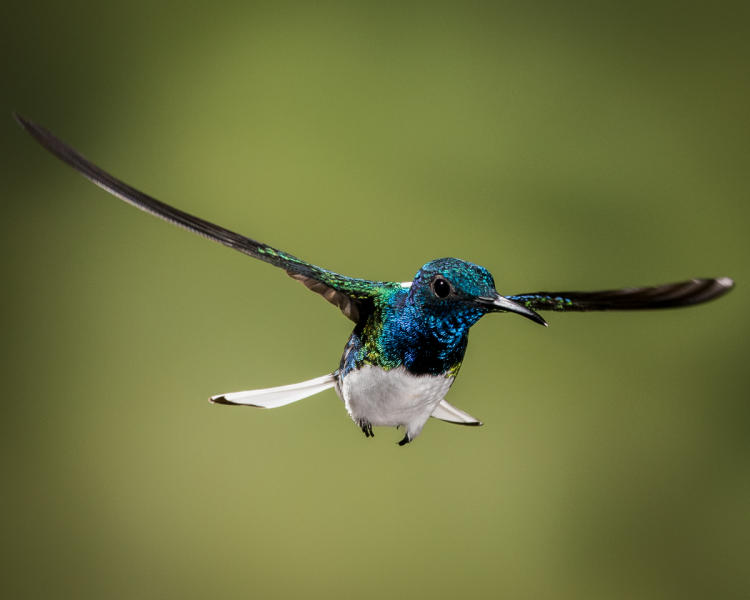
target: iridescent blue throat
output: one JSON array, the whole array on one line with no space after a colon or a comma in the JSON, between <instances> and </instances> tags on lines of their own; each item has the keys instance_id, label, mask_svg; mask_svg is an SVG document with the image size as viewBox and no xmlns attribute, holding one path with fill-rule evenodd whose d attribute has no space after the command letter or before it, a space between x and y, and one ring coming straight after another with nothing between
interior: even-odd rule
<instances>
[{"instance_id":1,"label":"iridescent blue throat","mask_svg":"<svg viewBox=\"0 0 750 600\"><path fill-rule=\"evenodd\" d=\"M462 305L437 306L420 301L420 296L411 294L408 288L388 289L374 304L373 310L364 321L356 326L347 344L340 367L344 375L351 370L368 364L390 369L402 366L415 375L438 375L455 376L462 362L468 341L468 330L486 312L478 307Z\"/></svg>"}]
</instances>

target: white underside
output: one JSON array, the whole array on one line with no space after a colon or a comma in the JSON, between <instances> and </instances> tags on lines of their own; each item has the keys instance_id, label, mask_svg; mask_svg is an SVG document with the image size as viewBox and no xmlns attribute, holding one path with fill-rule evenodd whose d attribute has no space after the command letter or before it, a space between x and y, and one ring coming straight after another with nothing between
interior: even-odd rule
<instances>
[{"instance_id":1,"label":"white underside","mask_svg":"<svg viewBox=\"0 0 750 600\"><path fill-rule=\"evenodd\" d=\"M367 365L350 373L336 384L336 389L352 419L358 423L365 421L374 426L404 426L410 440L418 435L426 422L444 398L453 382L453 378L437 375L413 375L402 367L387 370L371 365Z\"/></svg>"},{"instance_id":2,"label":"white underside","mask_svg":"<svg viewBox=\"0 0 750 600\"><path fill-rule=\"evenodd\" d=\"M214 396L209 400L214 403L251 406L265 408L275 408L295 402L333 387L344 402L348 412L356 423L366 422L373 426L404 426L409 440L417 436L430 416L449 422L468 425L481 425L480 421L443 400L453 381L451 377L427 375L418 376L410 374L403 367L387 370L372 366L365 366L358 370L350 372L343 380L332 374L290 385L224 394Z\"/></svg>"}]
</instances>

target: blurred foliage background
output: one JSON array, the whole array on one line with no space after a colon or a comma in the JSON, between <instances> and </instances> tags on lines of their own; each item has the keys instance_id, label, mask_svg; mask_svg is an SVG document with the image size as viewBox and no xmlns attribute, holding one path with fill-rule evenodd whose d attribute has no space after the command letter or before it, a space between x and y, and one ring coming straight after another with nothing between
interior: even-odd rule
<instances>
[{"instance_id":1,"label":"blurred foliage background","mask_svg":"<svg viewBox=\"0 0 750 600\"><path fill-rule=\"evenodd\" d=\"M748 373L750 210L750 11L747 3L394 3L126 3L9 1L2 22L3 320L2 517L2 596L10 598L287 598L291 597L746 598L750 595L750 422ZM39 121L105 168L162 200L345 274L407 281L427 259L454 255L489 267L501 293L654 284L697 276L733 276L738 288L721 301L692 309L636 314L551 314L548 330L514 317L487 318L473 330L466 361L448 400L486 422L479 430L431 421L415 444L399 449L397 432L381 428L373 441L363 438L332 391L275 412L210 406L209 394L292 383L335 369L351 326L335 309L276 270L158 221L109 197L39 148L11 119L12 109Z\"/></svg>"}]
</instances>

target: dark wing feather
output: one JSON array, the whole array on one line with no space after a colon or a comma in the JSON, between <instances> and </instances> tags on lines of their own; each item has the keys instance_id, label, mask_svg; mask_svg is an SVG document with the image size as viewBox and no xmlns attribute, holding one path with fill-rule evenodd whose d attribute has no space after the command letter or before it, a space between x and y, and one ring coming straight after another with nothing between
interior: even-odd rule
<instances>
[{"instance_id":1,"label":"dark wing feather","mask_svg":"<svg viewBox=\"0 0 750 600\"><path fill-rule=\"evenodd\" d=\"M283 269L292 277L298 280L336 306L349 318L357 323L362 308L384 289L400 285L392 282L379 282L347 277L309 263L282 251L199 218L166 204L126 184L92 163L47 130L15 114L16 118L23 128L45 148L98 186L126 202L146 212L212 240Z\"/></svg>"},{"instance_id":2,"label":"dark wing feather","mask_svg":"<svg viewBox=\"0 0 750 600\"><path fill-rule=\"evenodd\" d=\"M728 292L734 285L733 280L727 277L715 278L693 279L681 282L649 287L638 287L588 292L540 292L508 296L512 300L534 310L577 311L628 310L671 308L699 304L719 297Z\"/></svg>"}]
</instances>

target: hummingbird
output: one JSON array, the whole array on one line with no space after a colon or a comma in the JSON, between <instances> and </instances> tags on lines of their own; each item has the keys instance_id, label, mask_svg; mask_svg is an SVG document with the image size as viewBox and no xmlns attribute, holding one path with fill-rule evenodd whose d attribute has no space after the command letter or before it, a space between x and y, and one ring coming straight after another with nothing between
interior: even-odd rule
<instances>
[{"instance_id":1,"label":"hummingbird","mask_svg":"<svg viewBox=\"0 0 750 600\"><path fill-rule=\"evenodd\" d=\"M327 375L291 385L214 395L208 400L215 404L275 408L293 403L333 387L354 422L368 438L374 436L373 426L403 427L405 436L397 443L402 446L414 440L431 417L451 423L477 426L483 423L466 412L444 400L463 362L470 328L489 313L514 313L546 327L547 323L536 311L589 311L659 309L699 304L726 294L735 284L729 277L697 278L670 284L599 291L537 292L503 296L497 291L493 277L485 267L455 258L439 258L423 265L410 282L378 281L349 277L315 265L273 247L214 224L162 202L134 188L100 168L44 128L16 114L15 119L41 145L99 187L136 208L281 269L332 304L355 324L336 369Z\"/></svg>"}]
</instances>

